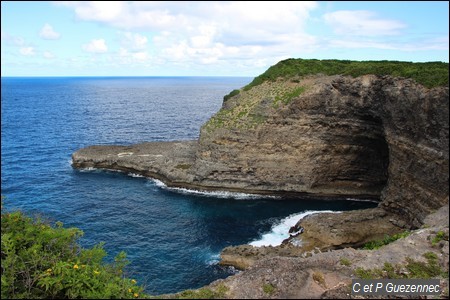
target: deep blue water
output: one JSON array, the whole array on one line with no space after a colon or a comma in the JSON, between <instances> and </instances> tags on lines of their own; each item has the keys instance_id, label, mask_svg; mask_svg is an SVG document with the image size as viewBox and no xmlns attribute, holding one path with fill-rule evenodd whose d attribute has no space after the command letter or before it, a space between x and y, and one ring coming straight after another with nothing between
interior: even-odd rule
<instances>
[{"instance_id":1,"label":"deep blue water","mask_svg":"<svg viewBox=\"0 0 450 300\"><path fill-rule=\"evenodd\" d=\"M61 221L67 226L76 226L86 233L80 241L86 248L103 241L110 259L122 250L126 251L131 264L129 270L131 276L146 286L147 292L154 294L173 292L202 286L231 274L232 270L217 265L219 251L226 246L247 243L257 240L289 216L311 210L346 210L374 206L373 203L342 201L282 200L250 197L191 194L164 189L152 180L103 171L74 171L70 164L71 154L80 148L95 144L127 144L148 141L164 141L197 139L201 125L220 108L223 95L250 82L252 78L147 77L142 78L87 77L83 78L1 78L1 192L5 197L4 204L7 210L20 209L29 214L40 214L53 221Z\"/></svg>"}]
</instances>

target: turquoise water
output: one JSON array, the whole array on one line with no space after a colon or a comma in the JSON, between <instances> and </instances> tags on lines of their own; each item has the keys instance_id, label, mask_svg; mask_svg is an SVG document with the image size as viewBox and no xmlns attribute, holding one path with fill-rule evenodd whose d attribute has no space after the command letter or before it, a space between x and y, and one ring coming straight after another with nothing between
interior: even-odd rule
<instances>
[{"instance_id":1,"label":"turquoise water","mask_svg":"<svg viewBox=\"0 0 450 300\"><path fill-rule=\"evenodd\" d=\"M1 101L1 171L2 195L7 196L3 203L8 210L20 209L29 214L40 214L53 221L61 221L67 226L76 226L86 233L80 242L87 248L102 241L111 258L121 251L126 251L131 262L129 270L131 276L146 286L147 292L154 294L166 293L199 287L234 273L234 269L217 266L219 251L226 246L247 243L266 243L282 239L283 228L289 225L297 214L319 210L346 210L375 206L369 202L341 201L320 201L296 199L285 200L224 193L207 194L168 189L153 180L124 174L100 171L76 171L70 165L71 154L80 148L95 144L127 144L151 141L190 140L198 137L200 126L221 107L223 95L250 82L251 78L150 77L122 78L84 78L2 78Z\"/></svg>"}]
</instances>

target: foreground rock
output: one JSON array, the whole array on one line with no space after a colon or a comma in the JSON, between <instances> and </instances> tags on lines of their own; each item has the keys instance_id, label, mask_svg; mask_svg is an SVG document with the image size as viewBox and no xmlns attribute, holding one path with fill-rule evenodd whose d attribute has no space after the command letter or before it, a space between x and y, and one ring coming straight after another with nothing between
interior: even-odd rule
<instances>
[{"instance_id":1,"label":"foreground rock","mask_svg":"<svg viewBox=\"0 0 450 300\"><path fill-rule=\"evenodd\" d=\"M407 223L397 216L382 209L378 208L373 209L369 209L336 213L322 213L310 215L299 221L296 227L300 226L304 228L304 232L285 240L282 245L273 247L254 247L250 245L231 246L224 249L221 253L221 264L233 266L238 269L243 270L255 265L259 260L271 257L305 257L313 254L336 249L342 249L348 247L359 247L370 241L381 240L387 235L393 235L406 229L398 225L404 225Z\"/></svg>"},{"instance_id":2,"label":"foreground rock","mask_svg":"<svg viewBox=\"0 0 450 300\"><path fill-rule=\"evenodd\" d=\"M222 297L235 299L288 298L300 299L317 298L352 298L350 287L352 279L358 278L356 269L383 269L386 263L406 271L405 266L410 259L426 263L425 253L430 252L436 254L439 267L443 271L447 273L447 277L435 276L441 279L441 298L448 298L449 244L448 240L449 228L448 214L450 208L446 205L426 218L424 227L414 231L408 236L393 242L376 250L359 250L348 248L317 253L309 257L273 257L260 260L247 270L236 275L215 282L204 288L214 291L219 288L227 291ZM443 239L433 242L439 232L444 233Z\"/></svg>"}]
</instances>

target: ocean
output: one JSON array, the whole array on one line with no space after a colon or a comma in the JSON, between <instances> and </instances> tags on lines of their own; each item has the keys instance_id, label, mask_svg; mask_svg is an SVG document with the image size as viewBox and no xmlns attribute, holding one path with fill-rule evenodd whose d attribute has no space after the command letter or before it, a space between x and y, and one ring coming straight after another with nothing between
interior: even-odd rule
<instances>
[{"instance_id":1,"label":"ocean","mask_svg":"<svg viewBox=\"0 0 450 300\"><path fill-rule=\"evenodd\" d=\"M137 279L151 294L171 293L200 287L235 273L235 269L218 266L219 252L226 246L250 243L254 245L277 245L287 236L287 231L300 217L313 212L326 210L337 211L374 207L375 203L356 201L319 201L300 199L281 199L223 192L208 193L168 188L161 182L135 175L95 170L74 170L71 166L71 154L78 149L91 145L129 144L150 141L192 140L198 138L200 126L220 109L224 95L249 83L252 78L236 77L112 77L28 78L2 77L1 82L1 192L5 209L9 211L19 209L30 215L40 215L52 222L61 221L65 227L78 227L85 232L79 243L86 248L102 242L110 260L121 251L125 251L131 263L128 270L129 277Z\"/></svg>"}]
</instances>

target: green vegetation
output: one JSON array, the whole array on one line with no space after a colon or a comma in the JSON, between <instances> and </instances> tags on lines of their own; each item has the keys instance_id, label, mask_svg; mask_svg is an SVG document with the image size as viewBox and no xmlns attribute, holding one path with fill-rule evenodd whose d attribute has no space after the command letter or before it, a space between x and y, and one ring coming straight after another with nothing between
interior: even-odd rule
<instances>
[{"instance_id":1,"label":"green vegetation","mask_svg":"<svg viewBox=\"0 0 450 300\"><path fill-rule=\"evenodd\" d=\"M382 75L390 75L396 77L402 77L411 78L423 85L429 88L439 86L448 86L448 79L449 75L448 70L449 66L448 63L438 62L430 62L420 63L393 61L361 61L339 60L296 59L287 59L277 63L262 74L254 78L252 82L243 88L244 91L248 91L253 87L261 84L266 81L274 81L280 77L286 78L318 74L333 75L341 74L356 77L367 74Z\"/></svg>"},{"instance_id":2,"label":"green vegetation","mask_svg":"<svg viewBox=\"0 0 450 300\"><path fill-rule=\"evenodd\" d=\"M178 169L186 170L190 168L191 168L191 164L178 164L178 165L174 167Z\"/></svg>"},{"instance_id":3,"label":"green vegetation","mask_svg":"<svg viewBox=\"0 0 450 300\"><path fill-rule=\"evenodd\" d=\"M143 292L143 288L137 285L136 280L124 277L125 268L128 263L125 252L119 253L115 258L113 263L104 263L103 259L107 254L103 248L103 244L99 244L90 249L83 249L75 242L83 235L82 231L76 228L63 228L62 222L57 222L55 226L50 225L39 218L29 218L19 211L4 214L2 205L1 222L1 264L2 268L1 281L1 298L21 298L25 299L36 298L55 298L60 299L87 298L139 298L148 297Z\"/></svg>"},{"instance_id":4,"label":"green vegetation","mask_svg":"<svg viewBox=\"0 0 450 300\"><path fill-rule=\"evenodd\" d=\"M298 87L297 87L292 90L285 93L281 95L277 95L273 103L274 108L278 108L278 106L280 102L286 105L290 103L293 99L301 95L306 89L306 87L302 86Z\"/></svg>"},{"instance_id":5,"label":"green vegetation","mask_svg":"<svg viewBox=\"0 0 450 300\"><path fill-rule=\"evenodd\" d=\"M203 288L196 290L186 290L181 292L174 295L170 295L171 299L220 299L224 298L226 293L229 289L225 285L221 284L214 290L207 288ZM155 297L158 298L160 297Z\"/></svg>"},{"instance_id":6,"label":"green vegetation","mask_svg":"<svg viewBox=\"0 0 450 300\"><path fill-rule=\"evenodd\" d=\"M319 272L314 272L313 275L313 280L315 281L321 286L325 288L326 288L326 285L323 273Z\"/></svg>"},{"instance_id":7,"label":"green vegetation","mask_svg":"<svg viewBox=\"0 0 450 300\"><path fill-rule=\"evenodd\" d=\"M449 236L443 231L438 231L435 237L432 238L431 242L434 247L438 243L443 240L447 241L449 240Z\"/></svg>"},{"instance_id":8,"label":"green vegetation","mask_svg":"<svg viewBox=\"0 0 450 300\"><path fill-rule=\"evenodd\" d=\"M241 91L236 89L232 91L227 95L226 94L223 98L224 103L225 102L230 98L239 94L240 92Z\"/></svg>"},{"instance_id":9,"label":"green vegetation","mask_svg":"<svg viewBox=\"0 0 450 300\"><path fill-rule=\"evenodd\" d=\"M378 249L383 246L393 242L401 238L405 238L411 234L412 233L408 231L404 231L404 232L392 235L393 236L386 235L384 239L382 240L371 241L365 244L364 243L363 249L368 250L373 250Z\"/></svg>"},{"instance_id":10,"label":"green vegetation","mask_svg":"<svg viewBox=\"0 0 450 300\"><path fill-rule=\"evenodd\" d=\"M269 295L271 295L275 292L276 288L271 284L264 284L263 287L263 292Z\"/></svg>"},{"instance_id":11,"label":"green vegetation","mask_svg":"<svg viewBox=\"0 0 450 300\"><path fill-rule=\"evenodd\" d=\"M345 258L341 258L340 260L340 264L345 266L349 266L351 265L351 261L349 259Z\"/></svg>"},{"instance_id":12,"label":"green vegetation","mask_svg":"<svg viewBox=\"0 0 450 300\"><path fill-rule=\"evenodd\" d=\"M427 262L416 261L410 258L406 258L407 263L405 267L398 265L393 266L391 263L385 263L383 269L370 269L358 268L354 271L355 275L362 279L374 279L387 278L391 279L402 278L420 278L424 279L441 277L444 278L448 278L448 273L444 270L441 269L438 263L438 256L432 252L427 252L422 255L427 259Z\"/></svg>"}]
</instances>

